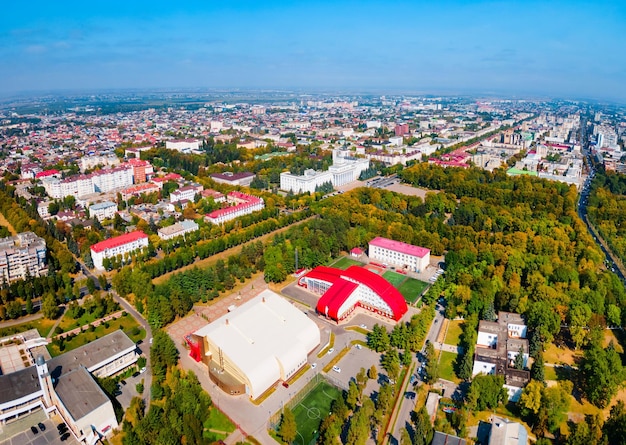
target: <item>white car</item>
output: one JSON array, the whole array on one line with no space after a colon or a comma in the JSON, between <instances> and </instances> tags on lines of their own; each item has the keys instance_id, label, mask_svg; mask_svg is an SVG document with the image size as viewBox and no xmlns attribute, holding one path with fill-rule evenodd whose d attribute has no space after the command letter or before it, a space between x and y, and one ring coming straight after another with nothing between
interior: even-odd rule
<instances>
[{"instance_id":1,"label":"white car","mask_svg":"<svg viewBox=\"0 0 626 445\"><path fill-rule=\"evenodd\" d=\"M368 325L362 324L359 326L363 329L368 329L367 326Z\"/></svg>"},{"instance_id":2,"label":"white car","mask_svg":"<svg viewBox=\"0 0 626 445\"><path fill-rule=\"evenodd\" d=\"M142 367L139 372L141 374L145 372L146 371L146 367Z\"/></svg>"},{"instance_id":3,"label":"white car","mask_svg":"<svg viewBox=\"0 0 626 445\"><path fill-rule=\"evenodd\" d=\"M334 348L330 348L327 352L327 354L332 354L334 352Z\"/></svg>"},{"instance_id":4,"label":"white car","mask_svg":"<svg viewBox=\"0 0 626 445\"><path fill-rule=\"evenodd\" d=\"M362 346L359 344L357 344L355 345L357 349L362 349Z\"/></svg>"},{"instance_id":5,"label":"white car","mask_svg":"<svg viewBox=\"0 0 626 445\"><path fill-rule=\"evenodd\" d=\"M333 366L332 370L335 372L340 373L341 373L341 368L340 368L337 366Z\"/></svg>"},{"instance_id":6,"label":"white car","mask_svg":"<svg viewBox=\"0 0 626 445\"><path fill-rule=\"evenodd\" d=\"M312 369L315 369L317 365L317 363L312 363L311 366Z\"/></svg>"}]
</instances>

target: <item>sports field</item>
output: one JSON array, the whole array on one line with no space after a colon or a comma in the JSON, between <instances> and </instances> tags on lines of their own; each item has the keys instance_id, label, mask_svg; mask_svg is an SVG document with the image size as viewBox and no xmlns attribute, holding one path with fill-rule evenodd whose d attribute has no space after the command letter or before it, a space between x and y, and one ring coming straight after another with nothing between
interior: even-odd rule
<instances>
[{"instance_id":1,"label":"sports field","mask_svg":"<svg viewBox=\"0 0 626 445\"><path fill-rule=\"evenodd\" d=\"M413 303L417 300L423 291L427 288L429 284L412 278L407 278L407 280L401 284L398 289L404 297L407 302Z\"/></svg>"},{"instance_id":2,"label":"sports field","mask_svg":"<svg viewBox=\"0 0 626 445\"><path fill-rule=\"evenodd\" d=\"M401 274L391 271L388 271L384 272L383 277L395 287L398 288L404 282L407 277L406 275Z\"/></svg>"},{"instance_id":3,"label":"sports field","mask_svg":"<svg viewBox=\"0 0 626 445\"><path fill-rule=\"evenodd\" d=\"M322 419L328 415L332 401L341 396L341 391L325 381L322 381L312 389L301 402L292 409L296 420L297 430L298 433L293 445L308 445L315 437L319 428Z\"/></svg>"},{"instance_id":4,"label":"sports field","mask_svg":"<svg viewBox=\"0 0 626 445\"><path fill-rule=\"evenodd\" d=\"M332 264L332 268L333 267L344 270L353 265L361 266L364 264L360 262L352 259L348 257L343 257L338 260Z\"/></svg>"}]
</instances>

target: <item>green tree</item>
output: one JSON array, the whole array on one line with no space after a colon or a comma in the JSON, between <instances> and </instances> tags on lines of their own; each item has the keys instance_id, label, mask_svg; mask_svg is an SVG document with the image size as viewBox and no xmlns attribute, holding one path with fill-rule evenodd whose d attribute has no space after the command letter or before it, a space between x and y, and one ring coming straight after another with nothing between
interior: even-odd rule
<instances>
[{"instance_id":1,"label":"green tree","mask_svg":"<svg viewBox=\"0 0 626 445\"><path fill-rule=\"evenodd\" d=\"M373 380L377 380L378 376L378 373L375 365L373 365L369 368L368 373L368 378Z\"/></svg>"},{"instance_id":2,"label":"green tree","mask_svg":"<svg viewBox=\"0 0 626 445\"><path fill-rule=\"evenodd\" d=\"M375 324L372 329L367 335L367 343L370 348L377 352L382 352L388 349L390 344L389 336L384 326L379 325Z\"/></svg>"},{"instance_id":3,"label":"green tree","mask_svg":"<svg viewBox=\"0 0 626 445\"><path fill-rule=\"evenodd\" d=\"M289 408L285 408L282 413L281 420L278 431L279 436L287 443L291 443L295 440L297 433L297 427L295 417L293 413Z\"/></svg>"},{"instance_id":4,"label":"green tree","mask_svg":"<svg viewBox=\"0 0 626 445\"><path fill-rule=\"evenodd\" d=\"M624 402L621 399L616 405L611 408L610 414L602 428L603 434L609 444L614 445L626 445L626 411Z\"/></svg>"},{"instance_id":5,"label":"green tree","mask_svg":"<svg viewBox=\"0 0 626 445\"><path fill-rule=\"evenodd\" d=\"M607 321L610 326L621 326L621 311L620 307L614 304L608 304L607 311L606 315Z\"/></svg>"},{"instance_id":6,"label":"green tree","mask_svg":"<svg viewBox=\"0 0 626 445\"><path fill-rule=\"evenodd\" d=\"M542 396L544 386L542 382L534 380L531 380L525 387L523 390L518 403L523 414L527 415L531 414L536 416L541 408Z\"/></svg>"},{"instance_id":7,"label":"green tree","mask_svg":"<svg viewBox=\"0 0 626 445\"><path fill-rule=\"evenodd\" d=\"M515 358L514 363L514 368L518 370L522 370L524 367L524 353L523 348L524 347L520 346L518 353Z\"/></svg>"},{"instance_id":8,"label":"green tree","mask_svg":"<svg viewBox=\"0 0 626 445\"><path fill-rule=\"evenodd\" d=\"M388 374L391 379L395 380L399 374L400 366L400 361L399 356L397 350L393 349L383 354L381 358L381 365Z\"/></svg>"},{"instance_id":9,"label":"green tree","mask_svg":"<svg viewBox=\"0 0 626 445\"><path fill-rule=\"evenodd\" d=\"M545 365L543 355L544 354L540 351L535 358L531 367L531 378L542 383L545 382Z\"/></svg>"},{"instance_id":10,"label":"green tree","mask_svg":"<svg viewBox=\"0 0 626 445\"><path fill-rule=\"evenodd\" d=\"M617 391L618 387L622 382L624 378L624 372L620 357L612 343L605 349L595 344L585 351L579 369L583 390L588 400L593 404L601 408L606 407Z\"/></svg>"},{"instance_id":11,"label":"green tree","mask_svg":"<svg viewBox=\"0 0 626 445\"><path fill-rule=\"evenodd\" d=\"M42 313L46 318L50 319L54 319L57 317L59 309L55 298L53 294L46 294L43 298L41 309Z\"/></svg>"}]
</instances>

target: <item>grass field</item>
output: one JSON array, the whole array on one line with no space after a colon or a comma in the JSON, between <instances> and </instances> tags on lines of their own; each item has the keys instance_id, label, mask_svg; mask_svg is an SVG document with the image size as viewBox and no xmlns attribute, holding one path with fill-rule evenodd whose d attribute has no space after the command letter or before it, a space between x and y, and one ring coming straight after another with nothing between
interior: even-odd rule
<instances>
[{"instance_id":1,"label":"grass field","mask_svg":"<svg viewBox=\"0 0 626 445\"><path fill-rule=\"evenodd\" d=\"M456 375L454 371L454 361L456 360L457 354L450 352L444 351L440 351L439 370L439 377L453 382L459 384L461 381Z\"/></svg>"},{"instance_id":2,"label":"grass field","mask_svg":"<svg viewBox=\"0 0 626 445\"><path fill-rule=\"evenodd\" d=\"M0 337L12 335L32 329L37 329L40 335L44 337L48 334L55 322L55 320L50 320L42 317L41 318L24 323L0 329Z\"/></svg>"},{"instance_id":3,"label":"grass field","mask_svg":"<svg viewBox=\"0 0 626 445\"><path fill-rule=\"evenodd\" d=\"M412 278L408 278L398 289L400 293L404 296L405 300L411 303L414 303L428 286L428 283L423 282Z\"/></svg>"},{"instance_id":4,"label":"grass field","mask_svg":"<svg viewBox=\"0 0 626 445\"><path fill-rule=\"evenodd\" d=\"M326 417L333 400L340 396L340 390L326 382L322 381L310 391L308 395L297 405L292 409L296 420L298 434L293 444L296 445L308 445L315 437L320 425L322 419Z\"/></svg>"},{"instance_id":5,"label":"grass field","mask_svg":"<svg viewBox=\"0 0 626 445\"><path fill-rule=\"evenodd\" d=\"M448 323L448 328L444 343L451 345L458 345L460 337L462 333L464 322L463 320L453 320Z\"/></svg>"},{"instance_id":6,"label":"grass field","mask_svg":"<svg viewBox=\"0 0 626 445\"><path fill-rule=\"evenodd\" d=\"M204 428L208 430L213 430L213 431L229 433L235 431L235 426L228 418L228 417L216 408L212 407L209 412L209 418L205 421Z\"/></svg>"},{"instance_id":7,"label":"grass field","mask_svg":"<svg viewBox=\"0 0 626 445\"><path fill-rule=\"evenodd\" d=\"M544 372L545 380L557 380L557 374L555 368L551 366L545 366L544 368Z\"/></svg>"},{"instance_id":8,"label":"grass field","mask_svg":"<svg viewBox=\"0 0 626 445\"><path fill-rule=\"evenodd\" d=\"M53 342L48 345L49 353L54 357L84 345L94 340L121 328L129 337L134 343L145 337L145 330L140 328L138 323L128 314L117 319L112 320L93 329L89 329L78 334L70 340L64 341L64 350L61 351L58 342Z\"/></svg>"},{"instance_id":9,"label":"grass field","mask_svg":"<svg viewBox=\"0 0 626 445\"><path fill-rule=\"evenodd\" d=\"M401 274L391 271L388 271L384 272L383 277L384 278L391 283L394 287L399 288L402 283L407 279L406 275Z\"/></svg>"},{"instance_id":10,"label":"grass field","mask_svg":"<svg viewBox=\"0 0 626 445\"><path fill-rule=\"evenodd\" d=\"M333 267L344 270L353 265L361 266L364 264L360 262L352 259L348 257L343 257L336 261L337 262L332 263L332 267Z\"/></svg>"}]
</instances>

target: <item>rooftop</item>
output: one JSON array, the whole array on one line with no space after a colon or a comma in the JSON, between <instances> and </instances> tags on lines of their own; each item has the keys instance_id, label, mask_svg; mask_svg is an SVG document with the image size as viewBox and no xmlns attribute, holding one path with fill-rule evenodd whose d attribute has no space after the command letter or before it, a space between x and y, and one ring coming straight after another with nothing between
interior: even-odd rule
<instances>
[{"instance_id":1,"label":"rooftop","mask_svg":"<svg viewBox=\"0 0 626 445\"><path fill-rule=\"evenodd\" d=\"M81 419L101 406L109 402L108 398L84 366L78 366L77 368L61 376L56 380L55 391L61 401L75 421Z\"/></svg>"},{"instance_id":2,"label":"rooftop","mask_svg":"<svg viewBox=\"0 0 626 445\"><path fill-rule=\"evenodd\" d=\"M377 237L370 241L369 246L375 246L409 255L416 256L422 258L430 253L430 249L409 244L402 242L389 239L381 237Z\"/></svg>"},{"instance_id":3,"label":"rooftop","mask_svg":"<svg viewBox=\"0 0 626 445\"><path fill-rule=\"evenodd\" d=\"M144 238L148 238L146 234L141 231L136 231L129 233L105 240L95 244L91 246L91 250L95 252L101 252L105 250L110 249L124 245L138 240Z\"/></svg>"}]
</instances>

